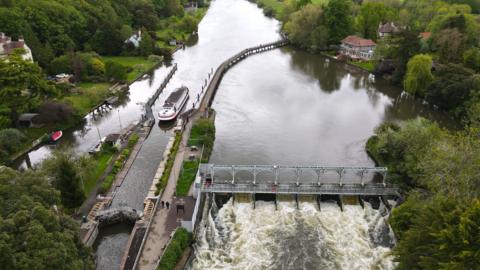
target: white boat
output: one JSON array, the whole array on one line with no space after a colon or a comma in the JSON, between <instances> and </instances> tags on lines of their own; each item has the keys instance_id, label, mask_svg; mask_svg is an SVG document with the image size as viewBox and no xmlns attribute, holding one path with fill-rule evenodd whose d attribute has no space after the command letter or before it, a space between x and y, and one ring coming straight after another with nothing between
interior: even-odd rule
<instances>
[{"instance_id":1,"label":"white boat","mask_svg":"<svg viewBox=\"0 0 480 270\"><path fill-rule=\"evenodd\" d=\"M165 102L162 108L158 114L159 120L160 122L171 121L175 119L182 110L186 103L189 98L189 91L187 87L182 86L171 93Z\"/></svg>"}]
</instances>

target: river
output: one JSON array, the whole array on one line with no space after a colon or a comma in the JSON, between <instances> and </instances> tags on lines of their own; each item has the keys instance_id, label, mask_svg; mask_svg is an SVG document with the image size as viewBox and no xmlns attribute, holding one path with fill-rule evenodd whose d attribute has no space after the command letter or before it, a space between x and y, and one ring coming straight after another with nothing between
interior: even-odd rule
<instances>
[{"instance_id":1,"label":"river","mask_svg":"<svg viewBox=\"0 0 480 270\"><path fill-rule=\"evenodd\" d=\"M400 96L401 91L366 73L350 66L320 56L288 48L283 48L250 57L229 70L218 89L213 105L217 112L216 123L217 130L212 162L222 164L348 165L374 165L363 150L365 142L378 124L388 120L398 121L421 115L447 123L443 115L413 99ZM378 220L378 211L349 205L344 213L329 204L321 213L315 212L313 204L303 201L301 211L296 212L290 203L285 202L279 211L273 211L271 203L260 203L256 210L250 209L247 204L227 204L212 216L212 221L202 233L206 241L200 241L194 267L199 269L228 268L238 262L238 269L254 269L263 268L290 269L300 263L307 269L333 265L338 269L371 268L388 269L392 267L391 258L387 256L389 249L372 241L367 229ZM199 93L208 73L226 59L243 49L279 39L280 22L264 16L262 10L246 0L217 0L212 2L207 14L199 25L198 38L192 40L185 49L174 54L173 59L178 65L178 70L154 106L155 115L168 94L177 87L184 85L188 87L193 98ZM99 137L119 131L142 115L142 104L157 89L169 69L168 64L157 68L150 76L131 85L129 94L121 105L96 120L89 117L86 125L65 135L65 140L78 152L85 152L98 141ZM114 199L113 206L124 205L143 210L143 203L171 132L155 126ZM119 226L101 230L97 243L97 269L117 269L127 241L130 227ZM40 162L52 149L43 147L29 154L33 163ZM233 238L208 238L207 231L217 231L221 227ZM308 253L308 257L289 254L286 250ZM217 252L222 252L223 260L216 260ZM349 239L355 239L355 245L348 246ZM273 252L267 250L272 245Z\"/></svg>"}]
</instances>

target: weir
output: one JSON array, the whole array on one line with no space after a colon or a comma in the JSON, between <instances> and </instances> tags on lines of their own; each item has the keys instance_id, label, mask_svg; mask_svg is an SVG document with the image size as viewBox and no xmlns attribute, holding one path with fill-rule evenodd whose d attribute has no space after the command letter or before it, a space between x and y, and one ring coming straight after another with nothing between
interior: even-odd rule
<instances>
[{"instance_id":1,"label":"weir","mask_svg":"<svg viewBox=\"0 0 480 270\"><path fill-rule=\"evenodd\" d=\"M201 164L199 171L199 182L197 182L195 187L202 193L248 193L252 194L261 193L268 194L319 195L341 195L376 196L400 196L398 187L386 182L387 174L387 168L381 167L333 167L311 166L289 166L267 165L253 165L249 166L241 165L225 165Z\"/></svg>"}]
</instances>

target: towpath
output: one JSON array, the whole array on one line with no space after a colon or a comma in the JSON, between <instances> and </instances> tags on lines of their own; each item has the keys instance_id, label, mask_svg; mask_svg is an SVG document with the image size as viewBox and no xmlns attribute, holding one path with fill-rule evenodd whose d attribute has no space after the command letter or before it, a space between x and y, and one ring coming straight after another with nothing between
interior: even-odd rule
<instances>
[{"instance_id":1,"label":"towpath","mask_svg":"<svg viewBox=\"0 0 480 270\"><path fill-rule=\"evenodd\" d=\"M171 173L169 177L167 185L160 198L159 201L169 202L171 205L169 209L158 207L152 218L149 234L141 251L137 269L142 270L153 270L156 266L160 257L161 257L173 231L178 227L178 216L174 208L173 202L175 193L178 176L180 174L186 151L187 144L193 121L193 119L186 124L178 151L175 158Z\"/></svg>"}]
</instances>

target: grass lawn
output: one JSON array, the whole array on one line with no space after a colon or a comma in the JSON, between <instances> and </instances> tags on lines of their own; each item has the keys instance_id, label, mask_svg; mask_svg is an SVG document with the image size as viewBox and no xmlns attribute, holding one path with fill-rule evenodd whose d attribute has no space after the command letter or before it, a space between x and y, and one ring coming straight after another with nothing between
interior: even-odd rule
<instances>
[{"instance_id":1,"label":"grass lawn","mask_svg":"<svg viewBox=\"0 0 480 270\"><path fill-rule=\"evenodd\" d=\"M177 196L185 196L187 195L191 185L194 182L195 178L198 168L198 160L193 160L195 161L184 161L181 175L177 183L176 192Z\"/></svg>"},{"instance_id":2,"label":"grass lawn","mask_svg":"<svg viewBox=\"0 0 480 270\"><path fill-rule=\"evenodd\" d=\"M115 153L107 152L102 152L99 156L95 158L96 163L96 167L95 172L90 179L87 180L84 184L84 192L86 196L88 196L95 186L98 180L105 171L109 164L114 154Z\"/></svg>"},{"instance_id":3,"label":"grass lawn","mask_svg":"<svg viewBox=\"0 0 480 270\"><path fill-rule=\"evenodd\" d=\"M98 104L107 97L110 84L106 83L78 83L79 92L67 95L62 100L70 102L73 106L82 115L87 114L92 108Z\"/></svg>"},{"instance_id":4,"label":"grass lawn","mask_svg":"<svg viewBox=\"0 0 480 270\"><path fill-rule=\"evenodd\" d=\"M354 61L356 62L350 61L350 63L357 66L367 70L370 72L373 72L375 68L376 62L377 61Z\"/></svg>"},{"instance_id":5,"label":"grass lawn","mask_svg":"<svg viewBox=\"0 0 480 270\"><path fill-rule=\"evenodd\" d=\"M158 63L153 61L152 61L145 57L122 56L101 56L103 62L112 61L123 65L132 68L132 70L127 76L127 80L130 82L134 81L137 78L142 74L150 69Z\"/></svg>"}]
</instances>

